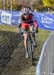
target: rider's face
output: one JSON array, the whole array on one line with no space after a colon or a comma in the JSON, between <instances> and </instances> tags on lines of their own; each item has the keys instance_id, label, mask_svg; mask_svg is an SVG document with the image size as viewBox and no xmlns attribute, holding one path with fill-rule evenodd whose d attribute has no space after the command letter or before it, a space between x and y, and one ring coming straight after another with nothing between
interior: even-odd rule
<instances>
[{"instance_id":1,"label":"rider's face","mask_svg":"<svg viewBox=\"0 0 54 75\"><path fill-rule=\"evenodd\" d=\"M24 15L25 19L28 19L29 17L29 15Z\"/></svg>"}]
</instances>

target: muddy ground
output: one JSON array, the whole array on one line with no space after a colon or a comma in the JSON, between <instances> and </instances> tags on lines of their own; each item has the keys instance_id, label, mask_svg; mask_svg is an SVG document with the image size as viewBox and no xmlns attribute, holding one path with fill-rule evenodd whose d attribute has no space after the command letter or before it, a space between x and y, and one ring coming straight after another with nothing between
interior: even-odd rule
<instances>
[{"instance_id":1,"label":"muddy ground","mask_svg":"<svg viewBox=\"0 0 54 75\"><path fill-rule=\"evenodd\" d=\"M22 39L18 34L14 32L10 32L0 31L0 75L35 75L36 70L36 66L40 55L40 50L41 52L40 47L41 47L40 44L41 44L39 40L38 42L38 46L39 47L35 48L35 49L34 53L35 51L34 56L36 60L33 62L36 64L32 65L31 58L27 59L25 57L25 52L23 44L23 40Z\"/></svg>"}]
</instances>

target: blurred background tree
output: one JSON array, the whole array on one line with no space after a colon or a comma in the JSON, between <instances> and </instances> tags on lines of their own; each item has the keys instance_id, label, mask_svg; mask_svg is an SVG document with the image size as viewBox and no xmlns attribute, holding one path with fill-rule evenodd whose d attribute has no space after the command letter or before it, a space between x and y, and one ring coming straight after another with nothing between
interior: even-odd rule
<instances>
[{"instance_id":1,"label":"blurred background tree","mask_svg":"<svg viewBox=\"0 0 54 75\"><path fill-rule=\"evenodd\" d=\"M54 0L0 0L0 9L4 9L5 6L5 9L8 9L8 10L20 10L22 6L29 5L29 6L33 6L35 10L36 9L36 10L42 10L43 9L43 7L46 7L47 8L47 7L54 7ZM5 1L5 3L4 2L2 3L2 1ZM2 5L3 4L3 5ZM5 5L4 5L5 4Z\"/></svg>"},{"instance_id":2,"label":"blurred background tree","mask_svg":"<svg viewBox=\"0 0 54 75\"><path fill-rule=\"evenodd\" d=\"M2 0L0 0L0 9L2 9Z\"/></svg>"},{"instance_id":3,"label":"blurred background tree","mask_svg":"<svg viewBox=\"0 0 54 75\"><path fill-rule=\"evenodd\" d=\"M44 6L50 7L54 7L54 0L41 0L43 1L43 6L46 7Z\"/></svg>"}]
</instances>

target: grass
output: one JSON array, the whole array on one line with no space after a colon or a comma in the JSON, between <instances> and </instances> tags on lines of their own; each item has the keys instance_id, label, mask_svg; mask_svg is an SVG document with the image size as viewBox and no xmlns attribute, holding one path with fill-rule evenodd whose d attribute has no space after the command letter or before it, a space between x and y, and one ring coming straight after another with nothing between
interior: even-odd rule
<instances>
[{"instance_id":1,"label":"grass","mask_svg":"<svg viewBox=\"0 0 54 75\"><path fill-rule=\"evenodd\" d=\"M18 27L7 25L0 25L0 31L6 31L17 32L18 31Z\"/></svg>"},{"instance_id":2,"label":"grass","mask_svg":"<svg viewBox=\"0 0 54 75\"><path fill-rule=\"evenodd\" d=\"M51 32L46 30L40 29L39 30L37 41L38 47L36 49L35 55L36 59L38 57L40 57L41 50L46 39L47 39ZM5 31L18 32L18 27L11 26L5 25L1 25L0 27L0 31ZM35 75L36 70L36 66L31 66L28 68L26 68L20 72L22 72L22 74L29 75L33 75L31 74ZM4 36L3 38L1 34L0 36L0 41L4 39ZM36 63L37 65L38 60Z\"/></svg>"}]
</instances>

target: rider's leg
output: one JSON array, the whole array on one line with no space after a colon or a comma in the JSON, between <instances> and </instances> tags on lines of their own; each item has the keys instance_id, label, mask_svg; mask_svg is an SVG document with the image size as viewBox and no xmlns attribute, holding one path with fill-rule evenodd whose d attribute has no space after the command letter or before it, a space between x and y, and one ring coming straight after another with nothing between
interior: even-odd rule
<instances>
[{"instance_id":1,"label":"rider's leg","mask_svg":"<svg viewBox=\"0 0 54 75\"><path fill-rule=\"evenodd\" d=\"M38 38L38 25L37 25L33 27L35 28L34 29L36 32L35 37L36 43L36 48L37 46L37 39L36 38Z\"/></svg>"},{"instance_id":2,"label":"rider's leg","mask_svg":"<svg viewBox=\"0 0 54 75\"><path fill-rule=\"evenodd\" d=\"M37 45L35 37L35 33L32 33L33 41L34 46L36 47ZM34 30L34 26L30 26L30 31L32 32Z\"/></svg>"},{"instance_id":3,"label":"rider's leg","mask_svg":"<svg viewBox=\"0 0 54 75\"><path fill-rule=\"evenodd\" d=\"M26 23L22 23L22 31L24 32L23 37L24 35L24 46L26 53L26 58L28 58L28 32L27 32L29 28L29 25Z\"/></svg>"},{"instance_id":4,"label":"rider's leg","mask_svg":"<svg viewBox=\"0 0 54 75\"><path fill-rule=\"evenodd\" d=\"M30 31L31 33L34 29L34 26L31 25L30 27ZM32 37L35 38L34 32L33 34L32 32Z\"/></svg>"},{"instance_id":5,"label":"rider's leg","mask_svg":"<svg viewBox=\"0 0 54 75\"><path fill-rule=\"evenodd\" d=\"M23 34L24 38L24 44L25 50L27 47L28 42L27 44L28 33L25 33Z\"/></svg>"},{"instance_id":6,"label":"rider's leg","mask_svg":"<svg viewBox=\"0 0 54 75\"><path fill-rule=\"evenodd\" d=\"M26 53L26 58L30 57L29 56L28 51L28 43L27 38L28 40L28 33L26 32L23 34L24 38L24 45Z\"/></svg>"}]
</instances>

